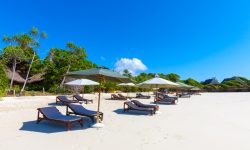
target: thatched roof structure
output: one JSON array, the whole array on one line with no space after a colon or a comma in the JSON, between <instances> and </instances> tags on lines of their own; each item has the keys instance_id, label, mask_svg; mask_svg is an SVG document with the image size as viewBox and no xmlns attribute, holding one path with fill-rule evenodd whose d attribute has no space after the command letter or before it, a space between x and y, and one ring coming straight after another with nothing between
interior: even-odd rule
<instances>
[{"instance_id":1,"label":"thatched roof structure","mask_svg":"<svg viewBox=\"0 0 250 150\"><path fill-rule=\"evenodd\" d=\"M27 83L31 83L38 82L43 80L43 77L41 77L45 74L44 73L41 73L37 74L33 76L28 79ZM14 75L14 82L20 83L24 83L25 81L25 79L17 72L15 72ZM8 67L5 71L8 78L11 80L12 76L12 69L11 71Z\"/></svg>"}]
</instances>

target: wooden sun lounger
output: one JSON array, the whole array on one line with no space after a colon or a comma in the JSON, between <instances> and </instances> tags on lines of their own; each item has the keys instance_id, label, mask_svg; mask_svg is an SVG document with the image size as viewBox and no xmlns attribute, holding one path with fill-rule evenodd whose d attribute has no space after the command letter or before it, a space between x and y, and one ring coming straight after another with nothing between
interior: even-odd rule
<instances>
[{"instance_id":1,"label":"wooden sun lounger","mask_svg":"<svg viewBox=\"0 0 250 150\"><path fill-rule=\"evenodd\" d=\"M57 108L55 107L45 107L43 108L38 108L37 124L41 122L43 120L47 120L60 123L64 123L66 126L68 131L69 130L70 130L72 126L73 123L78 122L81 126L82 128L83 126L83 119L81 117L73 116L68 116L61 114ZM41 118L40 114L41 112L42 116Z\"/></svg>"},{"instance_id":2,"label":"wooden sun lounger","mask_svg":"<svg viewBox=\"0 0 250 150\"><path fill-rule=\"evenodd\" d=\"M159 110L159 106L157 105L144 104L137 100L132 100L130 101L139 107L149 108L153 108L156 112L157 111Z\"/></svg>"},{"instance_id":3,"label":"wooden sun lounger","mask_svg":"<svg viewBox=\"0 0 250 150\"><path fill-rule=\"evenodd\" d=\"M119 93L118 95L121 99L125 99L128 100L126 99L131 98L126 96L125 96Z\"/></svg>"},{"instance_id":4,"label":"wooden sun lounger","mask_svg":"<svg viewBox=\"0 0 250 150\"><path fill-rule=\"evenodd\" d=\"M192 96L188 93L180 93L179 92L178 97L183 98L190 98Z\"/></svg>"},{"instance_id":5,"label":"wooden sun lounger","mask_svg":"<svg viewBox=\"0 0 250 150\"><path fill-rule=\"evenodd\" d=\"M176 96L170 96L165 94L161 96L163 96L163 98L167 98L171 99L178 100L178 97Z\"/></svg>"},{"instance_id":6,"label":"wooden sun lounger","mask_svg":"<svg viewBox=\"0 0 250 150\"><path fill-rule=\"evenodd\" d=\"M89 99L86 99L82 97L79 95L73 95L73 100L76 99L78 101L82 101L86 103L84 104L93 103L93 100Z\"/></svg>"},{"instance_id":7,"label":"wooden sun lounger","mask_svg":"<svg viewBox=\"0 0 250 150\"><path fill-rule=\"evenodd\" d=\"M111 94L111 99L114 100L127 100L127 98L123 98L119 96L118 96L115 94Z\"/></svg>"},{"instance_id":8,"label":"wooden sun lounger","mask_svg":"<svg viewBox=\"0 0 250 150\"><path fill-rule=\"evenodd\" d=\"M154 102L154 103L159 104L177 104L178 100L176 98L170 97L157 97L155 101Z\"/></svg>"},{"instance_id":9,"label":"wooden sun lounger","mask_svg":"<svg viewBox=\"0 0 250 150\"><path fill-rule=\"evenodd\" d=\"M146 99L150 99L150 96L147 96L140 93L137 93L136 96L136 98Z\"/></svg>"},{"instance_id":10,"label":"wooden sun lounger","mask_svg":"<svg viewBox=\"0 0 250 150\"><path fill-rule=\"evenodd\" d=\"M148 112L152 115L155 114L155 110L152 108L148 108L140 107L136 105L131 102L124 102L124 109L123 109L125 113L125 111L134 110L146 112Z\"/></svg>"},{"instance_id":11,"label":"wooden sun lounger","mask_svg":"<svg viewBox=\"0 0 250 150\"><path fill-rule=\"evenodd\" d=\"M56 99L56 104L60 103L59 102L63 104L64 105L66 105L70 103L79 103L79 101L75 100L70 100L65 96L57 96Z\"/></svg>"},{"instance_id":12,"label":"wooden sun lounger","mask_svg":"<svg viewBox=\"0 0 250 150\"><path fill-rule=\"evenodd\" d=\"M89 110L83 107L82 105L78 104L67 104L66 113L68 115L74 114L75 115L86 116L91 118L92 122L95 122L97 117L97 111L95 111ZM101 120L102 122L103 118L103 113L101 112L99 112L99 117ZM70 109L71 111L68 110Z\"/></svg>"}]
</instances>

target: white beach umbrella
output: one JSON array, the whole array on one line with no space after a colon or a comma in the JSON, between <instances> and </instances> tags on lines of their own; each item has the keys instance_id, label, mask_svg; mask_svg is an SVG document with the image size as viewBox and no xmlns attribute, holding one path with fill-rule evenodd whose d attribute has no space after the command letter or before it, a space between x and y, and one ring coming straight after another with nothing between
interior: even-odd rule
<instances>
[{"instance_id":1,"label":"white beach umbrella","mask_svg":"<svg viewBox=\"0 0 250 150\"><path fill-rule=\"evenodd\" d=\"M99 83L88 79L80 79L72 81L64 84L69 85L73 85L71 86L78 85L99 85Z\"/></svg>"},{"instance_id":2,"label":"white beach umbrella","mask_svg":"<svg viewBox=\"0 0 250 150\"><path fill-rule=\"evenodd\" d=\"M65 83L66 85L75 86L80 86L91 85L95 86L93 85L99 85L99 83L88 79L79 79ZM83 98L83 93L82 96Z\"/></svg>"},{"instance_id":3,"label":"white beach umbrella","mask_svg":"<svg viewBox=\"0 0 250 150\"><path fill-rule=\"evenodd\" d=\"M117 85L121 86L135 86L135 84L133 83L122 83Z\"/></svg>"},{"instance_id":4,"label":"white beach umbrella","mask_svg":"<svg viewBox=\"0 0 250 150\"><path fill-rule=\"evenodd\" d=\"M117 85L120 85L118 86L131 87L136 85L133 83L122 83ZM128 92L127 95L128 96L129 96Z\"/></svg>"},{"instance_id":5,"label":"white beach umbrella","mask_svg":"<svg viewBox=\"0 0 250 150\"><path fill-rule=\"evenodd\" d=\"M138 84L136 85L142 88L165 88L174 87L178 87L176 86L180 85L173 82L169 81L159 77L157 74L154 79L153 77L152 79L151 79Z\"/></svg>"},{"instance_id":6,"label":"white beach umbrella","mask_svg":"<svg viewBox=\"0 0 250 150\"><path fill-rule=\"evenodd\" d=\"M175 83L164 79L159 77L160 76L156 75L154 76L156 77L151 79L138 84L136 85L142 88L163 88L176 87L179 85ZM156 96L157 98L157 95Z\"/></svg>"}]
</instances>

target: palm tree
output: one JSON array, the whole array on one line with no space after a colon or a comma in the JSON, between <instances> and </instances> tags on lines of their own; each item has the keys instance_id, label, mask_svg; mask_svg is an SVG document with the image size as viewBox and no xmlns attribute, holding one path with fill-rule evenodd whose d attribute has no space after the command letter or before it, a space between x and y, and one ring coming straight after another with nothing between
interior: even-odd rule
<instances>
[{"instance_id":1,"label":"palm tree","mask_svg":"<svg viewBox=\"0 0 250 150\"><path fill-rule=\"evenodd\" d=\"M47 38L47 34L45 32L39 33L39 30L37 28L33 27L30 32L29 34L24 34L24 35L19 37L18 40L20 42L19 44L26 49L30 47L33 49L33 55L28 69L24 83L22 88L20 92L20 93L24 92L24 90L26 86L29 76L32 66L33 63L35 59L36 54L36 50L35 49L39 48L40 44L39 46L39 39L42 38Z\"/></svg>"}]
</instances>

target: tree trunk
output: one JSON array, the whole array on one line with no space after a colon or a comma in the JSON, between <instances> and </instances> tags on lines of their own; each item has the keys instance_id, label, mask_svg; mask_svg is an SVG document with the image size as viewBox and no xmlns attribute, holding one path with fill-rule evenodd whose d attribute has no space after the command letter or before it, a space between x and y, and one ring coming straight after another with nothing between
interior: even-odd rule
<instances>
[{"instance_id":1,"label":"tree trunk","mask_svg":"<svg viewBox=\"0 0 250 150\"><path fill-rule=\"evenodd\" d=\"M64 76L62 81L60 85L60 87L62 87L65 81L66 77ZM69 64L66 74L69 72L71 66Z\"/></svg>"},{"instance_id":2,"label":"tree trunk","mask_svg":"<svg viewBox=\"0 0 250 150\"><path fill-rule=\"evenodd\" d=\"M30 71L32 67L33 61L34 63L35 55L36 55L34 51L33 57L31 62L26 76L25 81L22 88L20 92L21 94L23 92L26 86L28 78L29 78Z\"/></svg>"},{"instance_id":3,"label":"tree trunk","mask_svg":"<svg viewBox=\"0 0 250 150\"><path fill-rule=\"evenodd\" d=\"M14 59L12 69L12 73L10 85L10 89L12 89L14 77L16 69L16 62L17 64L16 59Z\"/></svg>"}]
</instances>

